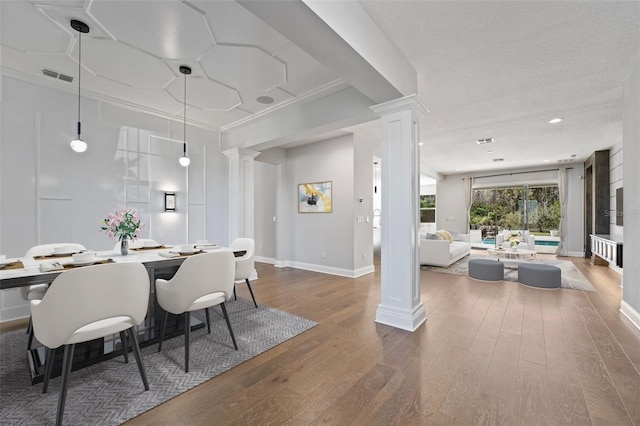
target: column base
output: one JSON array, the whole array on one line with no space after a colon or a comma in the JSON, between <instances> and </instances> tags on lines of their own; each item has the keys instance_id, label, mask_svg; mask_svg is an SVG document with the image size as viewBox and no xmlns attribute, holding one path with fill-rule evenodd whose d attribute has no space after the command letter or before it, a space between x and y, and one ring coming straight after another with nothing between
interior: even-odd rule
<instances>
[{"instance_id":1,"label":"column base","mask_svg":"<svg viewBox=\"0 0 640 426\"><path fill-rule=\"evenodd\" d=\"M421 303L412 310L399 309L387 306L379 305L376 312L375 322L413 332L426 321L426 314L423 303Z\"/></svg>"}]
</instances>

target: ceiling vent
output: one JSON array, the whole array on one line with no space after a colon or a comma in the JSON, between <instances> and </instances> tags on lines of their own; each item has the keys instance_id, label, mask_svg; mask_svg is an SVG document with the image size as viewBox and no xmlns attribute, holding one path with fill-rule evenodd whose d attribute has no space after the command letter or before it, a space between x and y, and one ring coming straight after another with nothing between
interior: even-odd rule
<instances>
[{"instance_id":1,"label":"ceiling vent","mask_svg":"<svg viewBox=\"0 0 640 426\"><path fill-rule=\"evenodd\" d=\"M493 161L496 162L503 162L504 160L504 158L494 158Z\"/></svg>"},{"instance_id":2,"label":"ceiling vent","mask_svg":"<svg viewBox=\"0 0 640 426\"><path fill-rule=\"evenodd\" d=\"M70 83L71 82L73 81L73 77L60 73L57 72L53 70L48 69L44 68L46 69L42 69L42 71L43 75L54 78L62 80Z\"/></svg>"},{"instance_id":3,"label":"ceiling vent","mask_svg":"<svg viewBox=\"0 0 640 426\"><path fill-rule=\"evenodd\" d=\"M557 163L569 163L575 160L571 159L562 159L557 161L559 162Z\"/></svg>"},{"instance_id":4,"label":"ceiling vent","mask_svg":"<svg viewBox=\"0 0 640 426\"><path fill-rule=\"evenodd\" d=\"M475 142L479 145L481 145L490 144L494 142L493 138L487 138L483 139L479 139Z\"/></svg>"}]
</instances>

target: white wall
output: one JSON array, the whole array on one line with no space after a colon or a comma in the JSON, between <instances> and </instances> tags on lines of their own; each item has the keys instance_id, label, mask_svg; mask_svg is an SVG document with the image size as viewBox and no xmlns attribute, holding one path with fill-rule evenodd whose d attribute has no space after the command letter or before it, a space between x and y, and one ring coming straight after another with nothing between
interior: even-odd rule
<instances>
[{"instance_id":1,"label":"white wall","mask_svg":"<svg viewBox=\"0 0 640 426\"><path fill-rule=\"evenodd\" d=\"M126 207L137 210L145 224L142 236L153 238L164 243L181 243L204 238L225 244L220 236L226 234L227 219L227 161L217 147L218 133L195 128L188 128L189 153L193 163L186 169L178 164L182 149L182 124L86 99L82 100L82 137L90 146L84 154L72 152L68 143L75 135L77 98L70 94L9 78L2 77L2 129L0 169L0 252L10 257L20 257L33 245L57 242L78 242L93 250L111 250L116 243L98 230L107 213ZM28 316L27 304L19 298L17 290L0 291L0 320ZM164 191L176 192L177 209L175 213L164 212ZM218 204L223 206L222 212L217 210Z\"/></svg>"},{"instance_id":2,"label":"white wall","mask_svg":"<svg viewBox=\"0 0 640 426\"><path fill-rule=\"evenodd\" d=\"M366 215L372 216L372 158L370 153L363 154L364 147L354 140L354 135L347 135L287 150L278 179L277 231L276 266L289 266L345 276L355 276L373 271L371 222L366 222ZM332 213L298 213L297 196L298 184L332 180ZM359 215L364 217L364 222L356 223ZM358 198L365 198L361 206ZM356 160L356 152L361 153Z\"/></svg>"},{"instance_id":3,"label":"white wall","mask_svg":"<svg viewBox=\"0 0 640 426\"><path fill-rule=\"evenodd\" d=\"M254 237L256 247L256 256L259 260L274 263L276 255L276 223L274 219L276 215L277 189L277 175L279 166L259 161L255 161L254 166Z\"/></svg>"},{"instance_id":4,"label":"white wall","mask_svg":"<svg viewBox=\"0 0 640 426\"><path fill-rule=\"evenodd\" d=\"M465 182L462 175L449 175L436 182L436 229L443 229L466 233L466 213L465 190Z\"/></svg>"},{"instance_id":5,"label":"white wall","mask_svg":"<svg viewBox=\"0 0 640 426\"><path fill-rule=\"evenodd\" d=\"M622 310L640 329L640 264L637 260L640 255L640 119L640 63L631 75L624 89L623 118L623 140L625 165L623 173L624 181L624 224L623 228L624 238L624 277Z\"/></svg>"}]
</instances>

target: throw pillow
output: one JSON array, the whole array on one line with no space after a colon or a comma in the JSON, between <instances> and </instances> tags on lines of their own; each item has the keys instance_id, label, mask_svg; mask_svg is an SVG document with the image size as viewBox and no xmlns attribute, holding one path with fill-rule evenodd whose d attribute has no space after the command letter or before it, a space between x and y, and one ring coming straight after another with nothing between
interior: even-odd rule
<instances>
[{"instance_id":1,"label":"throw pillow","mask_svg":"<svg viewBox=\"0 0 640 426\"><path fill-rule=\"evenodd\" d=\"M447 232L451 235L452 239L452 241L458 241L460 240L460 236L459 232L455 231L447 230Z\"/></svg>"},{"instance_id":2,"label":"throw pillow","mask_svg":"<svg viewBox=\"0 0 640 426\"><path fill-rule=\"evenodd\" d=\"M436 234L440 239L452 242L452 239L451 234L450 234L445 230L438 230L440 231L436 231Z\"/></svg>"},{"instance_id":3,"label":"throw pillow","mask_svg":"<svg viewBox=\"0 0 640 426\"><path fill-rule=\"evenodd\" d=\"M439 236L433 233L426 233L425 235L425 239L430 240L440 240Z\"/></svg>"}]
</instances>

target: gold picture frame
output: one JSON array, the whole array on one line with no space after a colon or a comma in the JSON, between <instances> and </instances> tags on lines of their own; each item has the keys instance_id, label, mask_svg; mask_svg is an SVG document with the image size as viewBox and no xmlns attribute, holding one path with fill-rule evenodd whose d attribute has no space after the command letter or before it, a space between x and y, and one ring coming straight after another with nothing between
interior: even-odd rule
<instances>
[{"instance_id":1,"label":"gold picture frame","mask_svg":"<svg viewBox=\"0 0 640 426\"><path fill-rule=\"evenodd\" d=\"M322 181L320 182L302 183L298 185L298 213L332 213L332 181Z\"/></svg>"}]
</instances>

